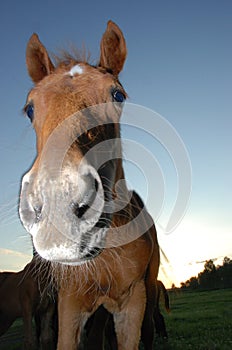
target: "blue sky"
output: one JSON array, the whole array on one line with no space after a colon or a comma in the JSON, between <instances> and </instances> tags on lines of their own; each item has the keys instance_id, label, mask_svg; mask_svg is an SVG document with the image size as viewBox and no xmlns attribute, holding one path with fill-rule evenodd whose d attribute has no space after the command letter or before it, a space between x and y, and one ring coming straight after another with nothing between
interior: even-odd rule
<instances>
[{"instance_id":1,"label":"blue sky","mask_svg":"<svg viewBox=\"0 0 232 350\"><path fill-rule=\"evenodd\" d=\"M91 54L94 63L99 58L99 42L109 19L115 21L123 31L128 45L128 57L120 79L129 96L129 102L139 104L159 113L170 123L181 137L188 151L192 169L192 194L185 217L175 231L168 235L158 229L160 242L171 264L163 263L163 269L169 278L176 283L184 280L201 269L203 265L194 263L215 257L232 256L231 234L232 224L232 164L231 159L232 139L231 135L232 125L232 47L231 43L232 27L232 2L228 0L182 1L147 1L141 2L123 1L111 2L106 0L99 2L57 1L17 1L9 0L0 4L0 31L1 53L0 59L1 95L0 159L2 164L0 174L0 270L21 269L30 258L30 238L21 225L17 216L17 200L21 176L29 168L35 154L35 136L29 121L23 117L21 110L25 102L27 93L32 86L25 65L25 49L28 39L36 31L49 51L53 52L72 43L79 47L84 44ZM173 201L176 185L175 173L172 166L166 165L168 158L163 149L158 144L150 147L160 163L167 186L163 218L168 214L169 203ZM129 182L144 198L143 178L128 165L127 174ZM149 148L149 142L143 134L141 142ZM154 208L148 207L152 214Z\"/></svg>"}]
</instances>

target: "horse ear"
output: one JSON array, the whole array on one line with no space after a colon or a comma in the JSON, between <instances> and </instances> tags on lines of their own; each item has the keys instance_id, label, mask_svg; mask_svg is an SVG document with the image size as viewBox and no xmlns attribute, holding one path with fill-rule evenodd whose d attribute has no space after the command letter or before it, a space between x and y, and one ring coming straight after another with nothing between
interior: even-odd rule
<instances>
[{"instance_id":1,"label":"horse ear","mask_svg":"<svg viewBox=\"0 0 232 350\"><path fill-rule=\"evenodd\" d=\"M26 53L26 62L29 74L34 83L37 83L45 77L45 76L50 74L54 69L54 67L45 48L42 43L41 43L37 34L33 34L30 39L27 46Z\"/></svg>"},{"instance_id":2,"label":"horse ear","mask_svg":"<svg viewBox=\"0 0 232 350\"><path fill-rule=\"evenodd\" d=\"M126 57L127 53L126 44L123 34L119 27L113 22L109 21L105 32L103 35L101 42L101 47L100 61L99 65L112 71L112 73L116 76L119 74L123 67Z\"/></svg>"}]
</instances>

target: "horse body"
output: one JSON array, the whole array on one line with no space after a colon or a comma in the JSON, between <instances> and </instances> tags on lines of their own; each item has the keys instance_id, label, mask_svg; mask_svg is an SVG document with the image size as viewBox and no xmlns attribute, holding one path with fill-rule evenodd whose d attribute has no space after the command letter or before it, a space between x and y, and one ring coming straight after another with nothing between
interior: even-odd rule
<instances>
[{"instance_id":1,"label":"horse body","mask_svg":"<svg viewBox=\"0 0 232 350\"><path fill-rule=\"evenodd\" d=\"M39 288L36 265L34 258L23 270L15 273L13 272L4 272L0 273L0 336L6 332L16 319L22 317L23 321L24 335L24 343L23 345L25 350L37 349L40 343L41 349L45 349L48 344L50 350L55 349L56 343L56 334L52 334L54 326L54 316L56 312L56 305L47 294L46 291L41 297L41 293L44 292L42 282ZM34 316L36 321L36 334L34 334L33 325L33 320Z\"/></svg>"},{"instance_id":2,"label":"horse body","mask_svg":"<svg viewBox=\"0 0 232 350\"><path fill-rule=\"evenodd\" d=\"M147 256L151 255L149 244L149 240L143 237L135 244L116 249L113 252L105 251L96 259L93 274L87 270L77 271L77 267L73 272L74 282L70 285L60 289L59 296L59 311L60 330L58 348L63 349L67 348L74 349L79 342L82 328L86 321L101 304L114 316L115 328L118 340L118 349L133 349L137 347L140 339L140 330L146 303L146 295L144 279L144 272L149 262ZM144 257L138 262L136 258L142 248L144 252ZM125 323L131 331L130 335L125 327ZM68 325L68 329L64 328L64 324ZM70 348L71 338L73 343ZM106 266L107 271L103 272ZM81 286L85 286L84 291Z\"/></svg>"},{"instance_id":3,"label":"horse body","mask_svg":"<svg viewBox=\"0 0 232 350\"><path fill-rule=\"evenodd\" d=\"M93 67L85 61L76 60L67 54L55 68L45 48L34 33L27 46L27 64L29 73L35 85L28 96L25 111L32 122L37 135L37 157L29 172L23 177L19 211L22 223L32 236L35 249L45 259L51 261L53 273L59 288L58 297L59 325L58 349L76 349L80 341L81 333L88 318L102 305L113 315L118 345L118 349L138 349L141 332L141 326L146 349L152 349L153 333L153 315L158 303L157 279L159 264L159 249L155 227L140 198L135 192L130 192L127 188L123 171L119 121L126 94L117 77L123 67L127 51L124 37L117 25L110 21L102 38L99 64Z\"/></svg>"},{"instance_id":4,"label":"horse body","mask_svg":"<svg viewBox=\"0 0 232 350\"><path fill-rule=\"evenodd\" d=\"M32 323L32 319L36 309L37 305L39 304L40 298L38 289L30 272L27 265L24 270L16 273L7 273L7 276L1 284L0 289L0 298L1 302L0 309L0 335L4 334L16 319L16 318L23 317L24 332L25 336L24 345L25 349L33 348L35 344L35 340L33 336ZM1 275L5 274L4 271Z\"/></svg>"},{"instance_id":5,"label":"horse body","mask_svg":"<svg viewBox=\"0 0 232 350\"><path fill-rule=\"evenodd\" d=\"M94 315L89 318L85 327L85 331L83 345L83 349L94 350L101 350L109 347L109 349L113 350L117 350L117 341L114 328L114 324L112 315L103 307L101 306ZM158 306L155 311L154 318L155 327L158 335L164 338L167 338L167 334L165 325L164 320L162 315L158 313L159 309ZM161 281L157 280L158 293L159 303L160 301L160 295L162 292L164 299L164 304L167 312L171 311L170 310L169 298L168 293L165 287ZM147 334L143 334L143 336L145 339Z\"/></svg>"}]
</instances>

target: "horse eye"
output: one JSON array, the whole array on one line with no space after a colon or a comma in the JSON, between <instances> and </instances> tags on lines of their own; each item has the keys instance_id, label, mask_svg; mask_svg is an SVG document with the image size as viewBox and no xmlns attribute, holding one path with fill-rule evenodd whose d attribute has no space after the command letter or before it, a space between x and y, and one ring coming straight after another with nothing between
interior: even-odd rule
<instances>
[{"instance_id":1,"label":"horse eye","mask_svg":"<svg viewBox=\"0 0 232 350\"><path fill-rule=\"evenodd\" d=\"M116 102L123 103L125 100L125 95L119 90L114 90L112 94L114 99Z\"/></svg>"},{"instance_id":2,"label":"horse eye","mask_svg":"<svg viewBox=\"0 0 232 350\"><path fill-rule=\"evenodd\" d=\"M29 103L25 108L25 112L28 117L31 121L32 123L34 116L34 107L32 103Z\"/></svg>"}]
</instances>

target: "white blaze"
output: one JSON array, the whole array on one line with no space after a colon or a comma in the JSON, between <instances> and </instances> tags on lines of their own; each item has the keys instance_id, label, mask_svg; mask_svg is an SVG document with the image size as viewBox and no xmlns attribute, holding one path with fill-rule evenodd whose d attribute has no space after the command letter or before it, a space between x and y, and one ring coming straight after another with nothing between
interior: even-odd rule
<instances>
[{"instance_id":1,"label":"white blaze","mask_svg":"<svg viewBox=\"0 0 232 350\"><path fill-rule=\"evenodd\" d=\"M73 77L74 76L77 74L78 74L80 75L84 73L84 68L78 64L74 66L73 66L69 72L68 74Z\"/></svg>"}]
</instances>

